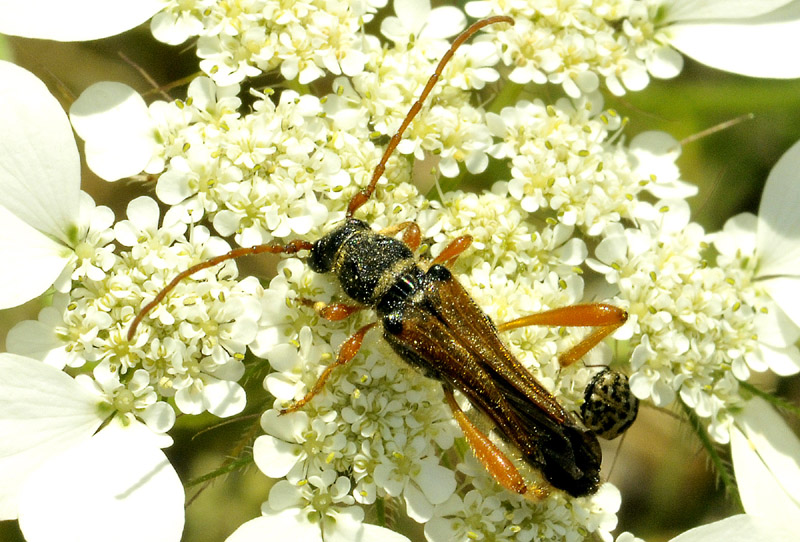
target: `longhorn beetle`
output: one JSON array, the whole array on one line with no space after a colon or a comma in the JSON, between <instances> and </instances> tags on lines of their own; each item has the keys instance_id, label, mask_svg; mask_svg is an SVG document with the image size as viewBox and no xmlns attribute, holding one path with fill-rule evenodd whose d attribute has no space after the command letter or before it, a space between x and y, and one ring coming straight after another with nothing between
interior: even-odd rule
<instances>
[{"instance_id":1,"label":"longhorn beetle","mask_svg":"<svg viewBox=\"0 0 800 542\"><path fill-rule=\"evenodd\" d=\"M134 319L127 334L130 341L143 318L185 277L230 259L261 253L292 254L307 250L307 263L314 272L333 274L354 304L304 302L325 319L338 321L363 308L373 308L379 319L362 327L343 343L334 362L326 368L309 392L281 413L297 411L322 390L332 371L354 359L368 330L379 325L388 344L404 360L443 385L445 399L476 456L494 478L507 489L534 499L544 496L552 486L574 496L590 495L599 488L601 453L596 434L611 439L626 429L635 418L638 406L624 376L606 369L598 373L587 388L581 416L566 411L554 396L533 377L501 341L497 333L529 325L594 327L589 335L559 357L562 366L575 362L628 319L625 310L601 303L575 305L526 316L495 326L450 272L450 268L471 242L469 235L456 238L431 262L418 261L414 254L421 244L421 230L414 222L405 222L377 232L353 216L372 196L393 151L458 47L484 26L501 23L514 24L509 16L495 16L476 22L455 39L387 147L366 188L356 193L348 204L345 222L315 242L295 240L284 245L270 244L235 249L180 272ZM483 419L492 422L492 438L455 402L454 389L464 395Z\"/></svg>"}]
</instances>

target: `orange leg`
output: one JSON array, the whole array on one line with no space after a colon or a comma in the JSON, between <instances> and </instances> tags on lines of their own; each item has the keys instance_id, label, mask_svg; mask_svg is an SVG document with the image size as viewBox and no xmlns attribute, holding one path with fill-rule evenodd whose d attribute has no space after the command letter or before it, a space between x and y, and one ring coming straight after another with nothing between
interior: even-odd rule
<instances>
[{"instance_id":1,"label":"orange leg","mask_svg":"<svg viewBox=\"0 0 800 542\"><path fill-rule=\"evenodd\" d=\"M607 304L597 303L575 305L551 310L522 317L502 324L497 327L500 332L531 325L569 327L596 327L593 331L581 341L559 356L559 360L562 366L567 366L577 361L610 334L626 322L628 315L625 310Z\"/></svg>"},{"instance_id":2,"label":"orange leg","mask_svg":"<svg viewBox=\"0 0 800 542\"><path fill-rule=\"evenodd\" d=\"M433 260L432 264L442 264L449 268L454 264L459 255L471 245L472 241L472 236L467 235L454 238L443 251Z\"/></svg>"},{"instance_id":3,"label":"orange leg","mask_svg":"<svg viewBox=\"0 0 800 542\"><path fill-rule=\"evenodd\" d=\"M346 364L352 360L358 352L362 344L364 337L369 330L377 324L377 322L373 322L362 327L342 344L336 360L324 370L310 391L302 398L280 412L280 415L288 414L297 411L307 404L315 396L324 388L325 384L334 370L338 367Z\"/></svg>"},{"instance_id":4,"label":"orange leg","mask_svg":"<svg viewBox=\"0 0 800 542\"><path fill-rule=\"evenodd\" d=\"M364 307L355 305L350 305L342 303L327 303L320 301L316 301L306 298L299 298L297 301L303 305L311 308L324 319L331 321L340 321L359 311L364 309Z\"/></svg>"},{"instance_id":5,"label":"orange leg","mask_svg":"<svg viewBox=\"0 0 800 542\"><path fill-rule=\"evenodd\" d=\"M416 252L421 242L421 232L419 226L414 222L408 221L392 226L390 226L378 232L383 235L392 236L402 231L403 235L402 239L404 243L412 252Z\"/></svg>"},{"instance_id":6,"label":"orange leg","mask_svg":"<svg viewBox=\"0 0 800 542\"><path fill-rule=\"evenodd\" d=\"M443 388L445 399L476 457L493 478L501 485L508 490L535 501L545 497L548 493L547 489L527 483L513 463L481 430L477 428L458 405L453 394L453 389L444 384Z\"/></svg>"}]
</instances>

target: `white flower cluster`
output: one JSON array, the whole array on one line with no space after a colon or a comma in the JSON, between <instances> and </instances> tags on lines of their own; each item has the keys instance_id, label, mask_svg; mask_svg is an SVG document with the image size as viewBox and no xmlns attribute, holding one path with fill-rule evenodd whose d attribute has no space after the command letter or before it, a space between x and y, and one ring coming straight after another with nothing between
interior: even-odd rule
<instances>
[{"instance_id":1,"label":"white flower cluster","mask_svg":"<svg viewBox=\"0 0 800 542\"><path fill-rule=\"evenodd\" d=\"M201 58L200 67L220 85L227 86L278 68L282 76L288 80L298 79L299 83L307 84L323 76L327 72L352 76L364 70L364 53L361 49L360 27L378 7L385 5L385 0L357 2L339 1L314 1L282 2L275 0L248 0L233 2L219 2L212 0L181 1L173 0L150 21L153 34L159 40L172 45L180 44L197 35L197 55Z\"/></svg>"},{"instance_id":2,"label":"white flower cluster","mask_svg":"<svg viewBox=\"0 0 800 542\"><path fill-rule=\"evenodd\" d=\"M175 213L168 213L160 226L158 205L149 197L139 197L128 205L128 219L116 222L109 208L98 207L85 195L82 215L91 217L76 249L72 285L67 293L55 292L52 304L41 311L37 322L21 322L9 333L7 345L10 352L38 357L58 368L67 366L78 370L88 364L96 381L116 410L124 414L132 413L148 423L151 428L161 433L171 428L176 416L166 400L173 398L176 407L185 414L198 414L207 410L221 417L239 413L245 404L244 391L237 382L244 372L243 360L246 346L253 340L261 310L257 295L261 288L253 277L238 281L233 262L180 285L152 313L153 325L142 326L132 341L127 338L128 327L141 306L155 296L173 278L176 269L183 269L229 250L228 245L201 226L194 227L187 237L187 224L173 220ZM124 249L115 254L113 242Z\"/></svg>"},{"instance_id":3,"label":"white flower cluster","mask_svg":"<svg viewBox=\"0 0 800 542\"><path fill-rule=\"evenodd\" d=\"M754 280L753 254L720 254L715 266L710 263L709 239L698 224L689 222L688 207L684 202L660 202L661 219L638 229L619 229L602 241L596 251L598 260L589 260L590 267L604 274L607 281L619 287L618 298L629 310L634 349L631 358L631 390L641 399L651 399L658 407L672 404L678 393L684 404L708 422L710 434L718 442L727 444L735 414L744 404L738 381L748 381L751 370L762 372L770 368L780 374L797 373L798 352L792 345L800 330L783 315L776 304ZM775 347L782 349L782 357L771 353Z\"/></svg>"},{"instance_id":4,"label":"white flower cluster","mask_svg":"<svg viewBox=\"0 0 800 542\"><path fill-rule=\"evenodd\" d=\"M661 22L665 0L611 0L596 2L578 2L570 0L545 2L481 0L468 2L465 7L467 13L474 17L507 14L515 18L516 22L514 29L496 31L495 38L503 52L503 63L513 68L509 75L510 80L518 84L550 82L561 85L568 95L574 97L597 90L602 80L614 95L623 95L628 90L639 91L647 86L650 75L660 78L676 77L682 67L682 57L669 46L669 40Z\"/></svg>"},{"instance_id":5,"label":"white flower cluster","mask_svg":"<svg viewBox=\"0 0 800 542\"><path fill-rule=\"evenodd\" d=\"M305 396L355 332L376 319L371 310L358 310L342 322L325 321L310 304L347 302L332 277L314 274L300 258L283 258L267 287L253 277L240 278L234 261L199 272L176 284L127 338L132 321L180 272L231 249L223 236L243 247L296 240L315 241L342 221L351 196L368 184L387 137L395 133L466 18L457 7L431 9L426 0L398 1L379 26L383 39L363 27L385 3L381 1L169 0L150 21L155 38L174 45L196 36L201 71L183 99L149 103L125 85L101 82L87 89L70 109L70 121L85 143L86 163L107 181L133 176L151 187L167 211L147 195L130 201L123 221L79 192L78 157L66 117L57 129L28 131L28 123L60 109L33 75L0 65L28 93L0 86L11 135L1 141L13 152L2 158L1 249L13 252L1 276L10 285L32 267L24 288L0 296L4 307L21 303L55 286L37 321L20 322L7 337L8 353L0 355L0 413L12 400L35 405L50 394L73 421L63 442L98 450L117 440L162 472L161 446L178 413L232 416L245 408L246 365L269 367L262 384L269 396L252 456L262 473L275 480L259 519L244 524L228 541L247 542L286 528L303 540L408 539L365 521L368 506L386 506L422 524L428 540L611 540L621 495L608 483L594 495L572 499L556 491L533 503L500 488L466 450L438 384L397 360L375 330L367 334L354 361L335 371L323 390L300 410L281 417L280 410ZM495 25L456 52L398 146L374 195L357 213L376 230L415 220L422 232L421 258L436 257L456 236L471 236L472 242L452 270L480 307L498 324L546 309L604 300L626 309L631 317L613 336L632 351L630 362L617 360L637 397L665 407L678 400L700 418L718 443L754 438L752 425L737 417L749 404L739 386L753 371L800 372L798 297L795 272L800 245L789 227L778 226L782 251L770 250L766 224L791 224L791 204L800 201L784 166L759 218L736 218L721 233L709 234L691 220L685 199L697 193L675 166L681 145L665 133L645 132L626 142L622 117L603 106L599 83L616 95L646 87L650 76L671 77L680 71L681 57L669 46L679 15L688 17L685 1L480 0L465 5L470 16L511 15L515 25ZM27 486L55 451L29 451L24 437L54 432L60 418L42 429L36 412L15 406L15 423L0 429L0 495L0 519L19 517L23 526L42 523L47 485ZM570 412L578 412L588 380L612 358L609 347L594 348L585 363L561 368L557 357L579 340L561 328L525 327L508 333L507 343L525 366ZM434 202L419 194L413 161L434 160L442 177L477 176L494 165L492 187L477 194L451 190ZM281 75L275 90L240 90L260 74ZM546 103L531 84L557 84L568 96ZM16 107L39 91L45 95L36 113L20 114ZM24 143L48 136L60 133L34 154ZM32 458L21 470L11 460L23 453Z\"/></svg>"}]
</instances>

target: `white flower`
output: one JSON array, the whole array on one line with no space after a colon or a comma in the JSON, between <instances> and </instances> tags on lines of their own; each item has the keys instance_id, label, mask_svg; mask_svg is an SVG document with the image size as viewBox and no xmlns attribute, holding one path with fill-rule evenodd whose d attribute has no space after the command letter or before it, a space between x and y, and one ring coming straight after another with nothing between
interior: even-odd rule
<instances>
[{"instance_id":1,"label":"white flower","mask_svg":"<svg viewBox=\"0 0 800 542\"><path fill-rule=\"evenodd\" d=\"M793 542L796 537L796 531L787 531L780 526L758 517L748 514L740 514L712 523L691 529L680 535L670 540L670 542L714 542L724 540L732 542L768 541L775 542Z\"/></svg>"},{"instance_id":2,"label":"white flower","mask_svg":"<svg viewBox=\"0 0 800 542\"><path fill-rule=\"evenodd\" d=\"M385 443L386 449L374 471L374 482L389 495L395 497L402 495L406 503L406 511L412 519L421 522L429 520L433 512L432 505L441 504L455 492L456 482L453 471L439 464L439 458L430 456L430 447L421 436L407 441L399 434L394 441Z\"/></svg>"},{"instance_id":3,"label":"white flower","mask_svg":"<svg viewBox=\"0 0 800 542\"><path fill-rule=\"evenodd\" d=\"M55 0L43 0L36 2L27 2L23 0L1 0L0 7L3 16L0 20L0 34L15 35L24 37L68 41L91 40L115 35L135 27L147 20L163 7L165 0L78 0L66 3Z\"/></svg>"},{"instance_id":4,"label":"white flower","mask_svg":"<svg viewBox=\"0 0 800 542\"><path fill-rule=\"evenodd\" d=\"M107 540L111 531L117 540L136 540L142 537L168 542L179 541L183 526L183 489L175 472L159 448L172 440L159 438L138 422L124 423L118 418L94 434L112 410L107 398L91 392L68 375L36 360L4 353L0 355L0 476L3 482L0 492L0 519L19 518L21 528L27 540L35 542L55 539L93 541ZM148 521L132 521L144 517Z\"/></svg>"},{"instance_id":5,"label":"white flower","mask_svg":"<svg viewBox=\"0 0 800 542\"><path fill-rule=\"evenodd\" d=\"M6 259L0 270L0 282L3 286L0 307L6 308L18 305L42 293L61 276L59 288L65 288L73 269L64 267L78 259L94 256L93 248L85 243L91 219L86 210L94 204L81 201L79 155L66 116L57 101L37 78L25 70L7 62L0 62L0 117L4 125L0 138L0 184L3 196L0 202L0 244ZM102 257L92 268L83 270L92 275L108 264ZM101 235L94 240L102 246L109 241Z\"/></svg>"},{"instance_id":6,"label":"white flower","mask_svg":"<svg viewBox=\"0 0 800 542\"><path fill-rule=\"evenodd\" d=\"M756 251L758 260L756 273L768 293L796 325L800 326L800 276L798 276L797 263L800 258L800 218L796 211L800 196L800 186L796 176L800 162L800 142L793 145L781 158L771 171L767 180L759 209L756 239Z\"/></svg>"},{"instance_id":7,"label":"white flower","mask_svg":"<svg viewBox=\"0 0 800 542\"><path fill-rule=\"evenodd\" d=\"M189 37L201 34L204 30L204 18L203 13L213 5L213 0L195 0L191 2L182 2L178 0L162 0L163 10L154 15L150 23L151 32L157 40L170 45L178 45L186 41Z\"/></svg>"},{"instance_id":8,"label":"white flower","mask_svg":"<svg viewBox=\"0 0 800 542\"><path fill-rule=\"evenodd\" d=\"M177 474L159 447L156 436L139 423L124 427L113 420L111 425L85 441L59 454L30 476L20 498L20 528L30 542L58 539L90 542L108 540L109 533L122 542L132 542L145 538L156 541L177 542L181 537L184 521L184 491ZM98 509L104 512L98 517Z\"/></svg>"},{"instance_id":9,"label":"white flower","mask_svg":"<svg viewBox=\"0 0 800 542\"><path fill-rule=\"evenodd\" d=\"M453 6L444 6L431 9L430 0L394 0L393 5L396 17L392 16L386 17L381 23L381 34L399 44L406 44L411 38L425 39L448 38L463 30L466 24L466 18L461 10Z\"/></svg>"},{"instance_id":10,"label":"white flower","mask_svg":"<svg viewBox=\"0 0 800 542\"><path fill-rule=\"evenodd\" d=\"M225 542L259 542L278 533L305 542L349 542L356 540L391 542L409 542L408 538L384 527L354 521L353 517L359 515L351 508L333 514L327 524L323 522L315 523L309 520L307 511L291 508L275 512L267 512L262 516L242 524Z\"/></svg>"},{"instance_id":11,"label":"white flower","mask_svg":"<svg viewBox=\"0 0 800 542\"><path fill-rule=\"evenodd\" d=\"M675 0L665 5L664 22L668 24L664 29L669 44L685 54L704 64L720 69L754 77L791 78L800 77L800 62L785 53L800 48L800 3L796 0L764 0L756 2L732 2L728 0L708 0L704 2L696 2L689 0Z\"/></svg>"},{"instance_id":12,"label":"white flower","mask_svg":"<svg viewBox=\"0 0 800 542\"><path fill-rule=\"evenodd\" d=\"M93 85L86 89L70 108L70 119L77 133L86 143L85 149L87 162L90 168L102 178L109 181L113 181L140 173L145 170L159 149L155 137L155 124L147 113L147 107L143 99L131 88L120 83L102 82Z\"/></svg>"},{"instance_id":13,"label":"white flower","mask_svg":"<svg viewBox=\"0 0 800 542\"><path fill-rule=\"evenodd\" d=\"M800 441L780 415L761 398L753 398L747 403L731 428L731 450L733 465L740 497L746 513L764 520L777 529L783 529L787 533L797 533L800 527Z\"/></svg>"}]
</instances>

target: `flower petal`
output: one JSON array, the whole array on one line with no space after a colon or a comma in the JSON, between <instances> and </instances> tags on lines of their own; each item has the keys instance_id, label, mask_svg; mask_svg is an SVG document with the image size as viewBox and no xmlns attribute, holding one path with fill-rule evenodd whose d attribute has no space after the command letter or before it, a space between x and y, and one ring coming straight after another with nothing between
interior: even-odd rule
<instances>
[{"instance_id":1,"label":"flower petal","mask_svg":"<svg viewBox=\"0 0 800 542\"><path fill-rule=\"evenodd\" d=\"M142 424L137 422L125 427L114 421L108 426L84 442L53 458L29 478L20 497L20 527L28 542L59 540L63 542L106 542L110 539L120 542L148 541L155 542L179 542L184 522L184 491L177 474L158 445L157 437Z\"/></svg>"},{"instance_id":2,"label":"flower petal","mask_svg":"<svg viewBox=\"0 0 800 542\"><path fill-rule=\"evenodd\" d=\"M796 535L786 531L761 518L748 514L740 514L696 528L691 529L674 538L669 542L718 542L723 540L727 542L751 542L755 541L790 542L795 540Z\"/></svg>"},{"instance_id":3,"label":"flower petal","mask_svg":"<svg viewBox=\"0 0 800 542\"><path fill-rule=\"evenodd\" d=\"M0 481L0 519L12 519L17 517L17 501L21 487L29 475L54 455L89 438L103 421L96 396L92 395L67 374L41 362L13 354L1 353L0 358Z\"/></svg>"},{"instance_id":4,"label":"flower petal","mask_svg":"<svg viewBox=\"0 0 800 542\"><path fill-rule=\"evenodd\" d=\"M800 206L800 185L797 181L797 173L800 169L800 142L797 142L782 156L770 172L763 192L759 209L756 244L759 261L758 276L785 275L798 276L797 262L800 258L800 215L797 211Z\"/></svg>"},{"instance_id":5,"label":"flower petal","mask_svg":"<svg viewBox=\"0 0 800 542\"><path fill-rule=\"evenodd\" d=\"M776 411L762 399L754 398L746 406L737 420L741 428L734 426L731 431L731 447L733 464L741 500L747 513L766 518L770 523L800 533L800 441Z\"/></svg>"},{"instance_id":6,"label":"flower petal","mask_svg":"<svg viewBox=\"0 0 800 542\"><path fill-rule=\"evenodd\" d=\"M407 30L416 35L424 24L431 10L430 0L406 0L393 3L394 11L402 24Z\"/></svg>"},{"instance_id":7,"label":"flower petal","mask_svg":"<svg viewBox=\"0 0 800 542\"><path fill-rule=\"evenodd\" d=\"M64 111L42 82L28 71L8 62L0 61L0 119L4 126L0 133L0 189L3 195L2 206L34 228L72 246L76 230L75 220L79 212L80 170L79 156L72 131ZM6 19L4 8L0 6L0 11Z\"/></svg>"},{"instance_id":8,"label":"flower petal","mask_svg":"<svg viewBox=\"0 0 800 542\"><path fill-rule=\"evenodd\" d=\"M70 250L30 226L0 206L0 251L3 255L3 264L0 268L0 309L17 306L41 294L55 282L70 259Z\"/></svg>"},{"instance_id":9,"label":"flower petal","mask_svg":"<svg viewBox=\"0 0 800 542\"><path fill-rule=\"evenodd\" d=\"M253 519L243 524L231 535L227 538L225 542L262 542L266 540L274 539L277 532L284 538L306 542L322 542L322 536L319 526L304 520L304 514L300 509L292 508Z\"/></svg>"},{"instance_id":10,"label":"flower petal","mask_svg":"<svg viewBox=\"0 0 800 542\"><path fill-rule=\"evenodd\" d=\"M118 34L141 24L164 7L164 0L73 0L69 2L62 2L50 0L0 0L0 12L3 16L0 20L0 33L25 37L69 41L91 40Z\"/></svg>"},{"instance_id":11,"label":"flower petal","mask_svg":"<svg viewBox=\"0 0 800 542\"><path fill-rule=\"evenodd\" d=\"M271 478L280 478L285 476L298 462L302 457L302 447L297 444L291 444L268 435L261 435L255 441L253 448L253 455L256 464L265 475Z\"/></svg>"},{"instance_id":12,"label":"flower petal","mask_svg":"<svg viewBox=\"0 0 800 542\"><path fill-rule=\"evenodd\" d=\"M755 77L784 78L800 77L800 64L794 60L790 53L800 48L800 3L794 2L779 9L757 17L730 21L726 19L715 22L677 24L669 28L671 45L685 54L706 65L727 71Z\"/></svg>"},{"instance_id":13,"label":"flower petal","mask_svg":"<svg viewBox=\"0 0 800 542\"><path fill-rule=\"evenodd\" d=\"M666 20L671 21L687 20L750 18L772 11L789 3L794 0L674 0L667 7Z\"/></svg>"},{"instance_id":14,"label":"flower petal","mask_svg":"<svg viewBox=\"0 0 800 542\"><path fill-rule=\"evenodd\" d=\"M246 395L244 390L238 383L222 380L213 379L206 383L203 391L204 407L211 413L220 417L228 417L237 414L243 410L246 405Z\"/></svg>"},{"instance_id":15,"label":"flower petal","mask_svg":"<svg viewBox=\"0 0 800 542\"><path fill-rule=\"evenodd\" d=\"M78 135L86 142L85 151L87 164L99 176L108 181L113 181L140 173L148 164L155 150L154 126L145 103L141 96L131 88L124 84L111 82L100 82L88 87L70 107L70 119Z\"/></svg>"},{"instance_id":16,"label":"flower petal","mask_svg":"<svg viewBox=\"0 0 800 542\"><path fill-rule=\"evenodd\" d=\"M431 38L448 38L456 34L465 28L466 24L466 17L462 11L454 6L441 6L431 11L420 34L420 37ZM395 2L397 4L404 2Z\"/></svg>"}]
</instances>

